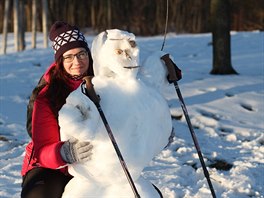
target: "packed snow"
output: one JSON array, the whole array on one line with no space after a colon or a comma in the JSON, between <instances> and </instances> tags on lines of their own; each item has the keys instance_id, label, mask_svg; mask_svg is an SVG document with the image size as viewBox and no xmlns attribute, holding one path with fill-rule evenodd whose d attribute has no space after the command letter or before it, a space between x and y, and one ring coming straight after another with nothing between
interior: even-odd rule
<instances>
[{"instance_id":1,"label":"packed snow","mask_svg":"<svg viewBox=\"0 0 264 198\"><path fill-rule=\"evenodd\" d=\"M257 31L252 32L232 32L231 42L232 46L232 65L240 75L209 75L212 65L212 34L188 34L184 35L168 34L164 50L172 55L175 61L182 71L183 79L178 82L191 119L192 124L213 184L217 197L228 198L244 198L251 197L260 198L264 197L264 115L264 33ZM4 198L11 197L20 197L21 181L20 171L25 147L29 139L25 128L27 103L32 90L45 70L53 60L53 52L51 48L46 49L42 47L43 38L42 34L38 34L37 49L30 49L31 33L26 34L27 47L25 51L18 53L14 50L12 33L8 35L8 47L6 55L0 55L0 139L0 197ZM165 198L186 198L193 197L197 198L212 197L205 177L191 136L174 88L171 86L163 91L169 104L175 136L170 145L157 154L142 172L142 176L156 185L161 191ZM152 53L160 50L163 39L163 36L147 37L137 37L137 42L140 49L140 65ZM90 46L96 35L86 35Z\"/></svg>"},{"instance_id":2,"label":"packed snow","mask_svg":"<svg viewBox=\"0 0 264 198\"><path fill-rule=\"evenodd\" d=\"M155 63L161 72L156 72L155 75L150 76L147 68L144 64L139 67L139 50L136 44L135 36L127 31L121 31L117 29L112 29L101 33L94 39L91 49L94 62L95 76L92 80L96 94L100 95L100 105L105 115L117 144L138 192L141 197L160 198L160 195L151 183L141 176L141 172L156 155L160 153L167 144L172 132L172 124L170 110L166 100L156 87L146 84L161 78L167 83L158 83L168 87L166 68L159 58L166 53L159 51L150 57L157 57ZM83 85L69 95L65 104L59 112L59 119L61 135L62 140L77 139L84 141L90 141L93 146L93 154L91 160L84 163L73 164L69 165L69 171L74 177L67 185L63 194L62 198L83 197L119 197L134 197L133 192L126 177L121 166L115 150L109 138L105 127L93 102L86 97L82 92L85 86ZM144 73L148 75L145 81L142 72L142 68L145 68Z\"/></svg>"}]
</instances>

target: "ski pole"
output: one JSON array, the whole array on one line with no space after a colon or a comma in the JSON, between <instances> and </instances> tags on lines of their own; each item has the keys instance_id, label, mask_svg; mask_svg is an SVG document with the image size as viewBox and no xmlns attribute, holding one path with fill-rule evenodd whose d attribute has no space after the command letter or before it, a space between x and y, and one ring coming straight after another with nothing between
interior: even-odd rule
<instances>
[{"instance_id":1,"label":"ski pole","mask_svg":"<svg viewBox=\"0 0 264 198\"><path fill-rule=\"evenodd\" d=\"M179 87L177 81L179 79L177 76L177 70L176 72L177 67L169 57L169 54L165 54L165 55L161 57L167 67L169 75L168 78L169 81L174 83L174 86L176 91L186 120L195 146L203 169L204 174L207 180L211 193L213 198L216 198L216 195L212 184L210 178L209 174L204 161L200 147L198 143L198 141L192 126L188 113L187 109L185 104ZM176 70L175 67L175 65L176 66Z\"/></svg>"},{"instance_id":2,"label":"ski pole","mask_svg":"<svg viewBox=\"0 0 264 198\"><path fill-rule=\"evenodd\" d=\"M93 77L94 76L88 76L83 78L84 82L85 81L82 85L82 92L94 103L97 108L102 120L104 124L110 139L113 145L119 160L125 174L130 185L135 196L135 198L140 198L140 196L133 181L123 157L115 139L111 129L106 118L102 109L100 105L100 100L95 91L93 87L93 85L91 81ZM84 83L86 84L86 88L83 87Z\"/></svg>"}]
</instances>

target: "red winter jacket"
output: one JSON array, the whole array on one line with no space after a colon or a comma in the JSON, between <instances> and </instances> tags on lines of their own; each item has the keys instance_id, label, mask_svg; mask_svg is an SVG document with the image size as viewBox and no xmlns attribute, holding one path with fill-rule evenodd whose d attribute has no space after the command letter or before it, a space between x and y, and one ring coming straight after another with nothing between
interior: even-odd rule
<instances>
[{"instance_id":1,"label":"red winter jacket","mask_svg":"<svg viewBox=\"0 0 264 198\"><path fill-rule=\"evenodd\" d=\"M34 103L32 115L32 140L26 147L25 151L26 151L23 163L21 173L23 177L27 172L33 168L38 167L43 167L53 169L59 169L67 175L67 171L66 164L62 159L60 153L60 149L63 143L60 139L60 134L58 122L57 118L53 113L50 107L48 99L44 96L47 90L47 85L39 93ZM82 82L82 80L75 80L69 79L69 86L71 87L72 91L78 88L78 87ZM56 65L53 63L44 74L44 77L47 82L49 82L49 77L48 72Z\"/></svg>"}]
</instances>

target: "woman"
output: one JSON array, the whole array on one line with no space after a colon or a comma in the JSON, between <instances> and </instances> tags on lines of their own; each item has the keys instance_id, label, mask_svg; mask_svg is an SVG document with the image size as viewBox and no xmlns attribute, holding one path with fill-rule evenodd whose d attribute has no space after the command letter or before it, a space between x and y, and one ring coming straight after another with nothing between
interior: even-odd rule
<instances>
[{"instance_id":1,"label":"woman","mask_svg":"<svg viewBox=\"0 0 264 198\"><path fill-rule=\"evenodd\" d=\"M27 145L21 173L23 178L21 197L33 198L56 198L61 197L65 186L72 177L67 171L67 163L74 163L89 160L92 154L92 145L88 142L81 142L77 140L64 142L60 141L60 128L58 122L58 112L65 103L67 96L79 86L82 82L83 77L89 75L93 75L93 64L90 51L84 36L77 27L68 24L64 22L56 22L51 28L49 37L52 42L55 55L55 61L47 70L41 79L39 84L33 91L29 104L32 108L32 115L29 111L27 125L32 135L32 141Z\"/></svg>"}]
</instances>

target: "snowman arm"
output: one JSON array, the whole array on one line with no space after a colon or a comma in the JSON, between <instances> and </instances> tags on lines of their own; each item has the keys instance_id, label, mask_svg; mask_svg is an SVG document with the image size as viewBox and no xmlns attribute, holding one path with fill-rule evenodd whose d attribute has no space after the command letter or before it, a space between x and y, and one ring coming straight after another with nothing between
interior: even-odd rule
<instances>
[{"instance_id":1,"label":"snowman arm","mask_svg":"<svg viewBox=\"0 0 264 198\"><path fill-rule=\"evenodd\" d=\"M59 113L59 121L60 129L62 140L67 140L73 137L77 139L81 139L85 140L91 138L96 130L100 121L100 118L95 106L90 100L87 100L87 97L81 93L81 87L70 94L66 100L66 102L61 109Z\"/></svg>"},{"instance_id":2,"label":"snowman arm","mask_svg":"<svg viewBox=\"0 0 264 198\"><path fill-rule=\"evenodd\" d=\"M146 58L143 63L141 69L140 67L138 78L159 91L160 93L164 93L164 90L172 86L168 86L170 82L171 83L176 79L181 79L181 71L176 65L173 61L173 57L167 53L162 51L156 51ZM168 68L166 64L165 65L165 60L170 63Z\"/></svg>"}]
</instances>

